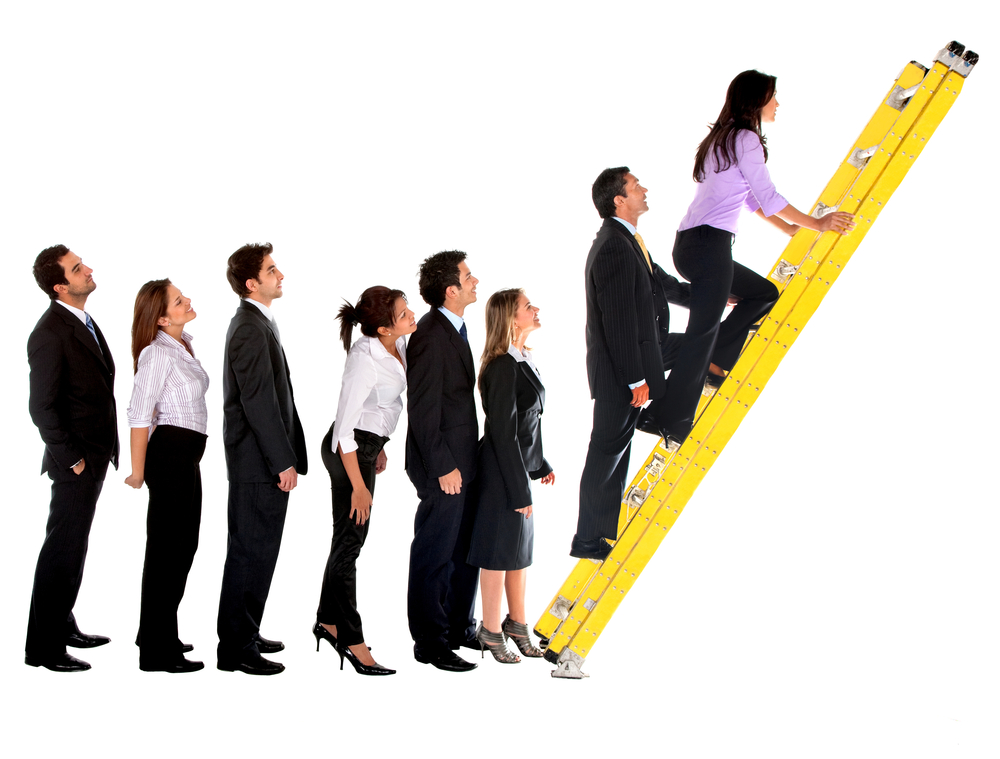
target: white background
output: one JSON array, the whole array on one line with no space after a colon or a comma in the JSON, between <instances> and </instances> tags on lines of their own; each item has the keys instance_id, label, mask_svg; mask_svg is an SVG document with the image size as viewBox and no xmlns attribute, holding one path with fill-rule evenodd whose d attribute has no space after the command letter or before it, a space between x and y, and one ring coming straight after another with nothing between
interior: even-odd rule
<instances>
[{"instance_id":1,"label":"white background","mask_svg":"<svg viewBox=\"0 0 1000 759\"><path fill-rule=\"evenodd\" d=\"M492 8L468 3L27 3L6 5L0 20L1 237L8 266L5 460L9 474L0 593L4 733L18 755L269 754L545 754L642 751L679 756L987 756L999 750L996 467L994 205L995 29L963 4L873 2L848 11L834 4L720 3L506 3ZM483 303L498 288L522 285L540 308L544 329L532 340L548 389L545 448L558 476L554 489L536 488L536 561L528 576L532 624L574 564L567 555L591 418L584 360L583 262L599 223L589 186L603 167L628 164L648 189L650 210L639 226L653 257L669 270L673 233L693 194L690 172L695 147L720 109L731 77L749 67L776 74L781 108L768 132L772 178L790 202L807 211L905 62L930 64L937 50L954 37L985 56L962 95L589 657L587 682L553 681L541 660L508 667L486 660L472 674L447 674L413 662L405 615L406 564L416 497L402 470L404 419L388 447L389 470L378 479L371 533L359 564L361 612L377 660L400 671L386 680L339 672L332 651L313 652L310 633L330 535L329 482L317 450L334 414L344 356L335 336L334 309L373 283L402 288L422 315L415 274L421 259L441 249L466 249L481 299L467 311L473 344L481 346ZM194 301L196 350L213 379L201 542L180 613L181 635L209 667L184 677L140 673L135 646L147 496L123 485L129 463L109 474L98 510L77 614L83 630L112 636L112 646L82 653L94 670L74 677L26 668L21 659L33 570L47 515L48 479L38 476L42 445L27 413L26 336L48 303L29 273L38 250L64 242L93 267L99 287L88 303L117 360L121 439L130 390L129 331L133 298L142 282L167 275ZM285 297L275 304L310 448L311 468L293 495L262 633L286 642L281 677L253 678L214 669L215 618L226 540L220 369L224 333L237 302L224 277L226 257L244 242L267 240L285 277ZM744 218L737 259L765 274L786 240L756 218ZM640 433L637 460L654 442Z\"/></svg>"}]
</instances>

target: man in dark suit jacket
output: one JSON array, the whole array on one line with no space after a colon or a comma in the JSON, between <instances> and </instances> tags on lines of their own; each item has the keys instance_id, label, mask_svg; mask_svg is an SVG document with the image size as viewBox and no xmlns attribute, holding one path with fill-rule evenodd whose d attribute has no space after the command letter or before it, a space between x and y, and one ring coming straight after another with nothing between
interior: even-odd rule
<instances>
[{"instance_id":1,"label":"man in dark suit jacket","mask_svg":"<svg viewBox=\"0 0 1000 759\"><path fill-rule=\"evenodd\" d=\"M84 310L88 296L96 287L91 270L67 246L59 245L41 251L34 264L34 279L53 302L29 336L27 352L30 369L29 413L45 444L41 470L52 479L50 509L45 539L36 565L26 643L25 663L58 671L83 671L91 665L67 654L66 645L86 649L110 642L108 637L80 633L73 612L82 579L90 530L109 462L117 468L119 448L115 400L113 394L115 366L102 332Z\"/></svg>"},{"instance_id":2,"label":"man in dark suit jacket","mask_svg":"<svg viewBox=\"0 0 1000 759\"><path fill-rule=\"evenodd\" d=\"M295 406L289 372L276 323L270 311L271 303L282 295L283 274L274 266L271 244L246 244L228 259L227 277L234 291L243 299L228 328L223 381L224 409L224 442L229 482L228 522L229 533L218 619L218 669L258 675L278 674L284 665L261 657L261 653L275 653L285 648L281 642L261 638L259 630L279 550L290 491L296 487L298 475L308 471L304 435Z\"/></svg>"},{"instance_id":3,"label":"man in dark suit jacket","mask_svg":"<svg viewBox=\"0 0 1000 759\"><path fill-rule=\"evenodd\" d=\"M664 272L651 259L636 231L638 217L647 210L646 191L626 166L603 171L593 185L592 196L603 223L589 253L585 269L586 281L587 324L586 328L588 377L595 408L592 434L581 482L579 519L570 554L575 557L603 560L611 549L605 538L615 539L622 495L627 479L627 470L632 436L643 405L665 393L664 360L671 361L676 352L678 336L670 335L668 301L685 304L690 298L690 288Z\"/></svg>"},{"instance_id":4,"label":"man in dark suit jacket","mask_svg":"<svg viewBox=\"0 0 1000 759\"><path fill-rule=\"evenodd\" d=\"M477 666L452 653L460 646L479 648L475 640L474 608L479 570L466 564L473 515L465 503L475 475L478 440L478 423L474 398L476 377L463 317L466 306L476 301L476 280L465 261L466 253L449 250L427 258L420 267L419 292L432 309L422 317L407 346L408 424L406 447L406 471L420 499L416 514L410 557L408 591L408 616L416 660L447 671L469 671Z\"/></svg>"}]
</instances>

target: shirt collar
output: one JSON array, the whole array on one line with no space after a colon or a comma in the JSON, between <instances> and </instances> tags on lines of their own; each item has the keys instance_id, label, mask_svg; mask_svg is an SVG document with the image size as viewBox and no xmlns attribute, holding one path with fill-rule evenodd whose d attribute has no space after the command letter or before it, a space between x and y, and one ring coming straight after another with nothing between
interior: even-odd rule
<instances>
[{"instance_id":1,"label":"shirt collar","mask_svg":"<svg viewBox=\"0 0 1000 759\"><path fill-rule=\"evenodd\" d=\"M185 346L161 329L159 329L154 338L153 342L172 348L181 350L187 355L187 350ZM191 346L193 338L188 332L182 330L182 340Z\"/></svg>"},{"instance_id":2,"label":"shirt collar","mask_svg":"<svg viewBox=\"0 0 1000 759\"><path fill-rule=\"evenodd\" d=\"M244 298L243 301L251 304L260 310L263 315L271 322L273 322L274 318L269 308L258 302L252 299L248 298Z\"/></svg>"},{"instance_id":3,"label":"shirt collar","mask_svg":"<svg viewBox=\"0 0 1000 759\"><path fill-rule=\"evenodd\" d=\"M459 333L464 322L464 319L442 306L437 309L449 320L449 321Z\"/></svg>"},{"instance_id":4,"label":"shirt collar","mask_svg":"<svg viewBox=\"0 0 1000 759\"><path fill-rule=\"evenodd\" d=\"M61 300L57 299L54 301L71 312L86 325L87 315L85 311L68 304Z\"/></svg>"},{"instance_id":5,"label":"shirt collar","mask_svg":"<svg viewBox=\"0 0 1000 759\"><path fill-rule=\"evenodd\" d=\"M628 229L631 235L635 236L637 231L636 227L629 222L619 217L613 217L616 221L620 223Z\"/></svg>"}]
</instances>

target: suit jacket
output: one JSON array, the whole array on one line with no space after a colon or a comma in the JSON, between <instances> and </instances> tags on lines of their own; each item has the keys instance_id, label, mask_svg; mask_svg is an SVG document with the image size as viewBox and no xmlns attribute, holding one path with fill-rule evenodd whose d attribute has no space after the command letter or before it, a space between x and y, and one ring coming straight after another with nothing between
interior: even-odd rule
<instances>
[{"instance_id":1,"label":"suit jacket","mask_svg":"<svg viewBox=\"0 0 1000 759\"><path fill-rule=\"evenodd\" d=\"M295 407L290 374L278 335L270 321L255 305L242 301L229 326L226 341L223 380L224 412L224 442L229 481L234 482L276 482L280 473L294 466L299 474L306 474L308 466L304 433Z\"/></svg>"},{"instance_id":2,"label":"suit jacket","mask_svg":"<svg viewBox=\"0 0 1000 759\"><path fill-rule=\"evenodd\" d=\"M637 241L619 221L609 218L604 220L590 251L585 268L587 317L586 335L588 378L593 399L629 401L632 396L628 385L644 379L648 385L650 398L660 397L665 391L664 369L660 345L668 333L669 321L668 300L685 304L690 296L690 288L664 272L654 262L652 273Z\"/></svg>"},{"instance_id":3,"label":"suit jacket","mask_svg":"<svg viewBox=\"0 0 1000 759\"><path fill-rule=\"evenodd\" d=\"M407 407L408 425L406 447L406 471L417 488L458 468L465 484L475 477L478 440L478 422L474 398L475 370L470 346L437 308L432 308L419 322L407 345Z\"/></svg>"},{"instance_id":4,"label":"suit jacket","mask_svg":"<svg viewBox=\"0 0 1000 759\"><path fill-rule=\"evenodd\" d=\"M509 509L523 508L533 503L531 493L529 479L538 479L550 473L552 468L543 456L540 419L544 409L545 389L538 377L527 362L520 362L508 354L498 357L489 363L483 371L481 386L483 408L486 419L481 447L493 449L503 483L479 483L483 498L492 498L506 490Z\"/></svg>"},{"instance_id":5,"label":"suit jacket","mask_svg":"<svg viewBox=\"0 0 1000 759\"><path fill-rule=\"evenodd\" d=\"M30 334L27 349L30 372L29 413L45 444L41 471L70 470L81 458L96 472L110 461L117 469L119 449L115 400L113 395L115 368L112 356L100 328L94 324L98 342L75 314L53 301Z\"/></svg>"}]
</instances>

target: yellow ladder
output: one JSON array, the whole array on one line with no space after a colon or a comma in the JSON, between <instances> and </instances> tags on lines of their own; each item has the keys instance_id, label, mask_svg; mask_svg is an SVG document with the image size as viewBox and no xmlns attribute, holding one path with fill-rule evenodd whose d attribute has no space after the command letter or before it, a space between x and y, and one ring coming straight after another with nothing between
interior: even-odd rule
<instances>
[{"instance_id":1,"label":"yellow ladder","mask_svg":"<svg viewBox=\"0 0 1000 759\"><path fill-rule=\"evenodd\" d=\"M906 65L819 197L811 213L816 218L838 209L855 214L856 227L849 235L801 230L792 238L769 275L782 294L747 343L736 365L718 390L702 398L692 433L673 455L659 441L624 493L616 542L604 562L580 559L533 629L547 644L545 658L557 665L551 676L576 679L584 677L582 664L611 617L684 508L686 504L841 271L961 91L966 78L977 62L979 56L953 41L940 51L930 71L914 61Z\"/></svg>"}]
</instances>

